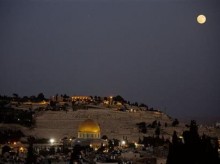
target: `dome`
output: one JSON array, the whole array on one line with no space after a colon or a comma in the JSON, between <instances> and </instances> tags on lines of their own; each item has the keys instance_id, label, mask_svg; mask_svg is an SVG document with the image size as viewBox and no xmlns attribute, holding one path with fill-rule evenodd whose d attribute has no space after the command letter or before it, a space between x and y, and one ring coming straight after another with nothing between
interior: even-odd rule
<instances>
[{"instance_id":1,"label":"dome","mask_svg":"<svg viewBox=\"0 0 220 164\"><path fill-rule=\"evenodd\" d=\"M90 119L88 119L86 120L79 125L78 133L79 132L94 133L100 133L100 128L98 124L92 120Z\"/></svg>"}]
</instances>

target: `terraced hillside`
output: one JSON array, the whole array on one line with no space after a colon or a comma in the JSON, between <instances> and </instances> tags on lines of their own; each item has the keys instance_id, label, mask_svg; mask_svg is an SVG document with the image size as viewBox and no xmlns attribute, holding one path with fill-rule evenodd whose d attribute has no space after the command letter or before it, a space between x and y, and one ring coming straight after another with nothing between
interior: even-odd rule
<instances>
[{"instance_id":1,"label":"terraced hillside","mask_svg":"<svg viewBox=\"0 0 220 164\"><path fill-rule=\"evenodd\" d=\"M174 130L177 131L178 135L181 135L184 130L186 130L185 123L181 123L175 127L171 126L173 120L170 119L166 114L158 112L137 110L136 112L128 112L116 111L115 109L103 108L94 108L94 107L87 110L80 109L82 110L73 111L71 108L67 112L63 111L45 111L37 112L36 117L36 127L31 129L15 124L0 124L0 128L4 128L19 129L23 131L26 136L32 135L38 138L54 138L58 141L64 137L77 137L77 133L79 124L85 120L89 118L95 120L100 125L101 131L101 136L106 135L110 138L124 139L122 138L126 136L129 141L137 141L144 136L151 136L155 135L155 128L147 128L147 134L140 133L138 128L135 124L142 122L146 122L147 125L152 124L152 122L156 120L160 122L161 126L160 129L160 136L162 136L166 139L171 139ZM199 125L199 132L201 136L203 133L213 137L217 137L220 138L220 129L212 127ZM165 123L168 125L165 128Z\"/></svg>"},{"instance_id":2,"label":"terraced hillside","mask_svg":"<svg viewBox=\"0 0 220 164\"><path fill-rule=\"evenodd\" d=\"M143 134L139 132L138 127L137 129L136 123L142 122L151 123L155 120L160 121L162 129L162 134L168 137L173 133L171 132L163 132L165 122L171 125L171 121L168 116L162 113L149 111L125 112L118 111L111 109L105 108L107 109L97 109L79 110L75 111L69 110L68 112L60 111L43 111L40 115L36 117L36 128L29 132L28 133L35 136L48 138L53 137L58 139L62 138L66 136L68 137L72 136L73 137L77 137L77 133L79 124L86 119L90 118L94 120L99 123L101 130L101 135L106 135L110 138L114 138L121 139L124 137L131 141L137 141L140 136L142 138ZM149 129L147 135L154 135L154 129ZM172 129L172 127L167 127L166 129Z\"/></svg>"}]
</instances>

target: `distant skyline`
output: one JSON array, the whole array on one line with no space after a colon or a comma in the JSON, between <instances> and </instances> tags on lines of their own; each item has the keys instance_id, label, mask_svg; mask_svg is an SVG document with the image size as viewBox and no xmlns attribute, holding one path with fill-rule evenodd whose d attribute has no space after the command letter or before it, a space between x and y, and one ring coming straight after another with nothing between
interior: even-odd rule
<instances>
[{"instance_id":1,"label":"distant skyline","mask_svg":"<svg viewBox=\"0 0 220 164\"><path fill-rule=\"evenodd\" d=\"M130 101L144 103L152 107L158 108L174 117L191 118L199 117L207 118L220 116L220 13L220 0L214 0L135 0L122 0L118 1L110 0L53 0L0 0L0 72L1 76L0 85L0 95L11 95L16 92L21 96L26 96L36 95L41 92L48 97L57 93L71 95L88 95L113 96L120 95ZM208 20L203 25L197 23L198 14L204 14Z\"/></svg>"}]
</instances>

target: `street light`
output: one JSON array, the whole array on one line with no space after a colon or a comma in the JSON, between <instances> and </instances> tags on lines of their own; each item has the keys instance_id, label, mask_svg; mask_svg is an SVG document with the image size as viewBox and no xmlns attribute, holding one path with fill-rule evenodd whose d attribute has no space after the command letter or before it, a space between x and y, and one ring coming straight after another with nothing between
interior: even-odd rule
<instances>
[{"instance_id":1,"label":"street light","mask_svg":"<svg viewBox=\"0 0 220 164\"><path fill-rule=\"evenodd\" d=\"M126 144L125 140L122 140L121 143L122 147L123 146Z\"/></svg>"},{"instance_id":2,"label":"street light","mask_svg":"<svg viewBox=\"0 0 220 164\"><path fill-rule=\"evenodd\" d=\"M48 141L52 144L54 144L55 140L55 139L52 138Z\"/></svg>"}]
</instances>

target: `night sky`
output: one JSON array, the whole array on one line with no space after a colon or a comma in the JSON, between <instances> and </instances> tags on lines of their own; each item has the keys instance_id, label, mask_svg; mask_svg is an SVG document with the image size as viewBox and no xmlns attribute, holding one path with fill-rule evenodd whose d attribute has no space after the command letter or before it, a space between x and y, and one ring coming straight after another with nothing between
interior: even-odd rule
<instances>
[{"instance_id":1,"label":"night sky","mask_svg":"<svg viewBox=\"0 0 220 164\"><path fill-rule=\"evenodd\" d=\"M0 0L0 94L10 96L14 93L30 96L43 92L47 98L57 93L72 95L87 95L110 96L119 95L132 102L136 101L162 110L175 117L215 117L220 116L220 0L214 0L24 0ZM207 18L207 22L201 25L197 23L196 19L199 14L204 14Z\"/></svg>"}]
</instances>

